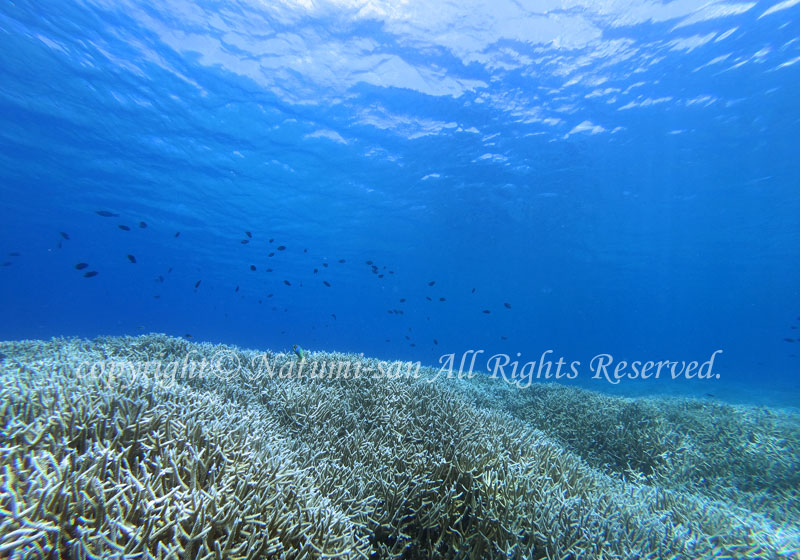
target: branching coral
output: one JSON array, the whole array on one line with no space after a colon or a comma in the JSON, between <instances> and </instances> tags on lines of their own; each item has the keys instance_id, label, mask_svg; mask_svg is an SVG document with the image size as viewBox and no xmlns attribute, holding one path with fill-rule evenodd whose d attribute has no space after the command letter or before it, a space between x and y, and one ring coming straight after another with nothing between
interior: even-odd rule
<instances>
[{"instance_id":1,"label":"branching coral","mask_svg":"<svg viewBox=\"0 0 800 560\"><path fill-rule=\"evenodd\" d=\"M280 367L298 364L293 353L266 354L150 335L142 337L3 343L0 408L0 556L82 558L466 558L793 558L800 547L796 511L787 506L779 529L774 504L757 502L758 492L789 505L796 487L797 418L784 413L764 419L759 411L729 407L706 411L694 401L625 400L558 386L536 386L524 392L487 379L460 380L377 376L378 361L352 355L305 352L305 367L316 376L279 376ZM81 364L110 361L187 363L187 355L202 365L188 375L167 375L164 369L89 370ZM336 376L336 363L358 364L360 375ZM725 453L735 442L735 457L726 467L717 456ZM721 431L716 440L704 425L712 416ZM225 375L209 375L222 362L228 365ZM735 488L748 489L748 500L732 495Z\"/></svg>"}]
</instances>

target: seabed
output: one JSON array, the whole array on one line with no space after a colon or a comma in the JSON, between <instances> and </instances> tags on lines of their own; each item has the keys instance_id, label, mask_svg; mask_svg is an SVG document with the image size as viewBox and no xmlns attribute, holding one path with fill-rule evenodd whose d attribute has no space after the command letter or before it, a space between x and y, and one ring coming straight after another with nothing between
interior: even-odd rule
<instances>
[{"instance_id":1,"label":"seabed","mask_svg":"<svg viewBox=\"0 0 800 560\"><path fill-rule=\"evenodd\" d=\"M469 558L481 559L800 558L800 417L796 412L686 398L624 398L556 384L536 384L523 390L485 376L451 380L423 367L419 375L376 375L379 361L354 355L306 352L301 364L316 375L281 375L300 364L295 353L264 353L155 335L0 343L2 384L0 404L0 558L237 559L337 558L400 559ZM359 366L359 375L344 375L332 365L344 362ZM190 363L190 369L168 366Z\"/></svg>"}]
</instances>

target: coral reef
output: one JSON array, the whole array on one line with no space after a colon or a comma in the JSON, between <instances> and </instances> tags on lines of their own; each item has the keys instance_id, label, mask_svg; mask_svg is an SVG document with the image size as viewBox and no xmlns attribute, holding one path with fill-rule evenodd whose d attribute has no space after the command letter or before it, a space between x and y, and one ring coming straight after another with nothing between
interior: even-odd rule
<instances>
[{"instance_id":1,"label":"coral reef","mask_svg":"<svg viewBox=\"0 0 800 560\"><path fill-rule=\"evenodd\" d=\"M293 352L261 354L231 347L189 343L160 334L132 338L62 339L0 343L5 359L0 365L0 558L339 558L402 559L455 558L797 558L800 553L799 501L800 418L791 412L716 404L688 399L624 399L557 385L535 385L523 391L481 375L473 379L436 378L434 369L407 376L407 364L396 364L395 375L381 375L387 364L358 356L304 351L305 376L283 374L299 364ZM171 363L194 366L170 369L134 365ZM341 374L344 361L354 367ZM109 367L128 362L131 368Z\"/></svg>"}]
</instances>

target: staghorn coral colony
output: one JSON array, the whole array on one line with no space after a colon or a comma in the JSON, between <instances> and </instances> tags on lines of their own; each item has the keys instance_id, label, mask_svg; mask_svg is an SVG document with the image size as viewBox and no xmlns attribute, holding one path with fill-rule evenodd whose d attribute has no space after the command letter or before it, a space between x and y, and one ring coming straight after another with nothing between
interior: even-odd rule
<instances>
[{"instance_id":1,"label":"staghorn coral colony","mask_svg":"<svg viewBox=\"0 0 800 560\"><path fill-rule=\"evenodd\" d=\"M149 334L138 338L62 339L3 343L0 451L0 558L239 559L350 558L389 559L798 558L800 554L800 418L794 413L685 399L625 399L558 385L535 385L524 391L481 375L473 379L448 379L424 368L415 376L399 363L395 375L375 375L381 363L360 356L305 352L305 367L317 375L281 375L280 367L298 365L293 353L264 354ZM200 364L188 370L107 366L124 362ZM345 377L331 365L346 361L358 368Z\"/></svg>"}]
</instances>

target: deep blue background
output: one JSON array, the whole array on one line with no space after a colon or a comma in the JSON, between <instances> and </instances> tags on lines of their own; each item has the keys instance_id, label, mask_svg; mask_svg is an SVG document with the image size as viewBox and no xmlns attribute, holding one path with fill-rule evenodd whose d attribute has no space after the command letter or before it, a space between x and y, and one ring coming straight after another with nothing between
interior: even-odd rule
<instances>
[{"instance_id":1,"label":"deep blue background","mask_svg":"<svg viewBox=\"0 0 800 560\"><path fill-rule=\"evenodd\" d=\"M502 3L447 4L420 15L411 4L326 3L321 9L287 3L170 1L157 8L142 2L68 1L56 5L27 2L0 3L0 302L0 339L157 332L259 348L307 347L437 363L439 355L477 348L535 359L544 350L584 363L601 351L622 359L705 360L715 349L725 350L718 366L724 380L797 385L800 365L800 102L800 5L718 3L705 7L639 1L618 14L587 2L521 15ZM85 279L73 266L86 261L99 276ZM366 261L374 261L385 278L373 274ZM96 210L114 211L119 217L100 217Z\"/></svg>"}]
</instances>

